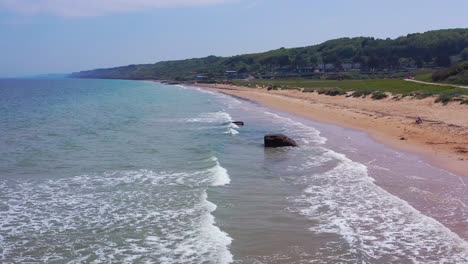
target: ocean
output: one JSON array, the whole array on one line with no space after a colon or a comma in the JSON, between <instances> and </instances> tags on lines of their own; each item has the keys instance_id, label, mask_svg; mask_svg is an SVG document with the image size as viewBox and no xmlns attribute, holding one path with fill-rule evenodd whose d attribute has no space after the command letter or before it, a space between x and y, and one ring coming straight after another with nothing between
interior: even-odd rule
<instances>
[{"instance_id":1,"label":"ocean","mask_svg":"<svg viewBox=\"0 0 468 264\"><path fill-rule=\"evenodd\" d=\"M0 83L0 263L468 263L468 195L467 180L432 166L419 157L382 146L361 132L302 119L246 100L187 86L172 86L145 81L74 79L2 79ZM299 143L299 148L264 149L263 136L269 133L285 133ZM245 121L245 126L235 126L231 121Z\"/></svg>"}]
</instances>

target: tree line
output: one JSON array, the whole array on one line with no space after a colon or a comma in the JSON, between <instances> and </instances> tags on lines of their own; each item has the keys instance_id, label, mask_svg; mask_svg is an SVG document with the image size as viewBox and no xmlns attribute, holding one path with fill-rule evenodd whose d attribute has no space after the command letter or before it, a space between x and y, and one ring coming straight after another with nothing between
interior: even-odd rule
<instances>
[{"instance_id":1,"label":"tree line","mask_svg":"<svg viewBox=\"0 0 468 264\"><path fill-rule=\"evenodd\" d=\"M316 45L298 48L282 48L261 53L240 55L228 57L207 56L209 57L174 61L167 61L150 64L132 65L114 68L85 71L72 74L73 77L94 78L150 79L187 79L194 78L198 75L210 76L221 76L226 70L233 70L243 74L260 75L274 73L282 69L297 69L302 68L319 69L325 65L332 65L335 71L342 71L342 65L351 63L359 66L361 71L374 71L391 69L414 68L428 68L447 67L468 59L468 29L446 29L410 34L394 39L381 39L370 37L340 38L332 40Z\"/></svg>"}]
</instances>

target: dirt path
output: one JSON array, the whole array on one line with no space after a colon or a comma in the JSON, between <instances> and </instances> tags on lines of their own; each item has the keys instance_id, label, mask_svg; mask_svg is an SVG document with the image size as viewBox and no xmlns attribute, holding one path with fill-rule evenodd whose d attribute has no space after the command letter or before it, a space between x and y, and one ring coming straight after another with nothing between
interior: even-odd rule
<instances>
[{"instance_id":1,"label":"dirt path","mask_svg":"<svg viewBox=\"0 0 468 264\"><path fill-rule=\"evenodd\" d=\"M466 86L450 84L439 83L427 82L411 79L403 79L406 81L418 83L431 85L440 86L448 86L458 88L468 89L468 86Z\"/></svg>"}]
</instances>

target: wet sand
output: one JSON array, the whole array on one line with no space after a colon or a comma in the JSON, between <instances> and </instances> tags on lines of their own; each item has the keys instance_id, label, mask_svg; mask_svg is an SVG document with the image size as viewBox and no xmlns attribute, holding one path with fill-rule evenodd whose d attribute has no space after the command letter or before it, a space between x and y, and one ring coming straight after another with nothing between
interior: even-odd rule
<instances>
[{"instance_id":1,"label":"wet sand","mask_svg":"<svg viewBox=\"0 0 468 264\"><path fill-rule=\"evenodd\" d=\"M329 123L355 129L366 132L374 139L389 146L423 156L433 164L457 175L468 176L468 106L455 102L445 106L439 103L434 103L434 98L428 98L421 100L406 98L397 101L391 99L377 100L339 96L335 97L291 90L268 91L264 89L225 85L200 85L196 86L251 100L272 108L287 112L312 120ZM424 121L423 125L418 125L414 122L419 115Z\"/></svg>"}]
</instances>

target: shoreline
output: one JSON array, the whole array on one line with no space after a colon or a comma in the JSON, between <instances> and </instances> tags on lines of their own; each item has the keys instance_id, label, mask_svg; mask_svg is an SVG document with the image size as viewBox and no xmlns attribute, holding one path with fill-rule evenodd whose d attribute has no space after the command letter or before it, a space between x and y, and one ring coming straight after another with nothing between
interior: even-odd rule
<instances>
[{"instance_id":1,"label":"shoreline","mask_svg":"<svg viewBox=\"0 0 468 264\"><path fill-rule=\"evenodd\" d=\"M468 106L452 104L445 106L441 104L435 104L431 98L419 100L404 99L400 101L395 101L390 99L380 100L374 100L366 98L351 98L353 97L319 95L315 93L303 93L299 91L286 90L268 91L264 89L229 85L193 84L193 86L247 99L275 109L287 112L307 119L354 129L367 133L372 139L387 146L418 155L425 159L431 164L457 175L468 177L468 118L463 119L463 114L465 107L468 112ZM426 121L421 125L417 125L414 121L418 115Z\"/></svg>"}]
</instances>

